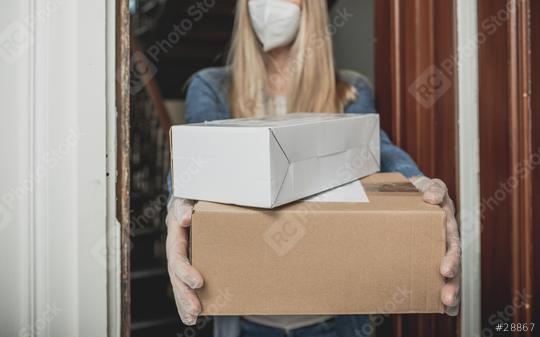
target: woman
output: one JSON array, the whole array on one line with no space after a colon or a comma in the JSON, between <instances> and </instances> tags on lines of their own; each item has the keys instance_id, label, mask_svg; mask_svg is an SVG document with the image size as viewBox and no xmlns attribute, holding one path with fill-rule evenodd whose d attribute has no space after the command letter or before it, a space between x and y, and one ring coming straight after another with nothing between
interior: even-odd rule
<instances>
[{"instance_id":1,"label":"woman","mask_svg":"<svg viewBox=\"0 0 540 337\"><path fill-rule=\"evenodd\" d=\"M203 70L194 76L188 88L186 118L188 123L210 120L292 112L330 112L375 113L372 91L367 81L357 73L344 71L336 72L333 60L331 38L328 29L328 13L325 0L238 0L233 41L230 52L228 67ZM442 205L448 215L447 230L447 254L441 263L441 274L447 281L442 290L441 299L449 315L457 315L459 298L460 244L453 206L443 182L424 177L410 157L402 150L392 144L387 135L381 129L381 159L382 171L394 171L404 173L424 194L424 200L429 203ZM245 336L284 336L288 331L291 335L306 336L368 336L371 329L368 316L259 316L255 317L239 317L216 318L216 336L230 337ZM169 205L167 220L168 231L167 244L168 268L180 317L185 324L194 325L201 310L200 303L194 290L203 285L203 276L190 265L187 257L188 243L188 228L191 222L192 202L173 198Z\"/></svg>"}]
</instances>

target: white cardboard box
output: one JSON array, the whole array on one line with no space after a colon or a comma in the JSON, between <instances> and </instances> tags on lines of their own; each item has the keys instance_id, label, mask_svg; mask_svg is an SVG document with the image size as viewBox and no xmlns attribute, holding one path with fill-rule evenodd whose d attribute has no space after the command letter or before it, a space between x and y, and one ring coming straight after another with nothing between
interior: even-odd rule
<instances>
[{"instance_id":1,"label":"white cardboard box","mask_svg":"<svg viewBox=\"0 0 540 337\"><path fill-rule=\"evenodd\" d=\"M375 114L341 114L295 113L282 116L223 120L194 124L173 126L171 130L171 146L173 189L174 196L189 199L266 208L273 208L338 186L379 171L380 161L379 115Z\"/></svg>"}]
</instances>

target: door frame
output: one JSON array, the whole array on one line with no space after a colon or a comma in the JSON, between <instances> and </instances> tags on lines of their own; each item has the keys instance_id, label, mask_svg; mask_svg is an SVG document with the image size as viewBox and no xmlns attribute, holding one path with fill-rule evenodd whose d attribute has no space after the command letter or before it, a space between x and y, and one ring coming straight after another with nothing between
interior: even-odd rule
<instances>
[{"instance_id":1,"label":"door frame","mask_svg":"<svg viewBox=\"0 0 540 337\"><path fill-rule=\"evenodd\" d=\"M478 69L478 13L476 0L457 0L457 45L458 73L459 121L458 125L459 135L458 143L459 151L459 188L460 192L459 205L459 219L461 227L462 251L462 279L461 336L481 336L481 249L480 181L479 132L479 105L478 94L479 90Z\"/></svg>"},{"instance_id":2,"label":"door frame","mask_svg":"<svg viewBox=\"0 0 540 337\"><path fill-rule=\"evenodd\" d=\"M106 28L111 10L106 0L94 1L90 7L74 1L56 0L6 0L2 12L0 67L4 82L0 96L5 112L2 116L2 153L10 154L9 165L4 167L0 179L2 203L16 190L8 206L8 217L1 216L0 250L5 259L0 263L2 270L2 299L8 304L0 318L1 333L12 336L67 337L75 336L104 337L108 335L109 255L109 239L108 224L113 223L107 202L116 197L109 188L116 178L108 159L116 157L110 146L115 140L115 134L109 132L115 123L114 94L107 89L114 85L107 73L115 68L110 62L110 35Z\"/></svg>"},{"instance_id":3,"label":"door frame","mask_svg":"<svg viewBox=\"0 0 540 337\"><path fill-rule=\"evenodd\" d=\"M119 267L118 277L120 304L116 307L119 312L115 317L120 319L115 331L118 336L129 337L131 332L131 304L130 271L130 252L132 245L130 223L130 130L131 93L130 71L131 67L131 46L129 0L116 0L116 22L115 29L116 43L115 47L116 57L115 85L117 118L116 123L116 164L118 173L115 187L116 193L115 217L120 228L119 240L117 247Z\"/></svg>"}]
</instances>

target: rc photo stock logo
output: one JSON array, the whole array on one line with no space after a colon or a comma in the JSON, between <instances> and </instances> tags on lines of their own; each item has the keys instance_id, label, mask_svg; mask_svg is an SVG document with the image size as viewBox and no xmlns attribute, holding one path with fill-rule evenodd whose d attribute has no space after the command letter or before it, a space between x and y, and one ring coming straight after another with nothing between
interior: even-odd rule
<instances>
[{"instance_id":1,"label":"rc photo stock logo","mask_svg":"<svg viewBox=\"0 0 540 337\"><path fill-rule=\"evenodd\" d=\"M22 21L15 21L9 25L0 32L0 59L8 63L13 63L25 54L30 47L32 42L30 26Z\"/></svg>"},{"instance_id":2,"label":"rc photo stock logo","mask_svg":"<svg viewBox=\"0 0 540 337\"><path fill-rule=\"evenodd\" d=\"M451 88L452 84L451 80L445 74L441 69L433 65L426 69L409 87L409 91L422 106L427 109L433 107L438 100Z\"/></svg>"},{"instance_id":3,"label":"rc photo stock logo","mask_svg":"<svg viewBox=\"0 0 540 337\"><path fill-rule=\"evenodd\" d=\"M158 70L156 66L144 53L140 51L137 51L132 54L131 62L130 75L130 79L131 95L135 95L139 93L148 83L156 74Z\"/></svg>"},{"instance_id":4,"label":"rc photo stock logo","mask_svg":"<svg viewBox=\"0 0 540 337\"><path fill-rule=\"evenodd\" d=\"M299 221L290 220L284 219L273 223L270 227L264 234L264 240L279 256L283 256L293 249L296 244L303 238L306 233L306 227Z\"/></svg>"},{"instance_id":5,"label":"rc photo stock logo","mask_svg":"<svg viewBox=\"0 0 540 337\"><path fill-rule=\"evenodd\" d=\"M29 337L40 336L44 334L43 332L49 327L51 323L63 310L54 303L47 305L44 311L38 314L34 323L35 324L23 326L19 331L18 337Z\"/></svg>"}]
</instances>

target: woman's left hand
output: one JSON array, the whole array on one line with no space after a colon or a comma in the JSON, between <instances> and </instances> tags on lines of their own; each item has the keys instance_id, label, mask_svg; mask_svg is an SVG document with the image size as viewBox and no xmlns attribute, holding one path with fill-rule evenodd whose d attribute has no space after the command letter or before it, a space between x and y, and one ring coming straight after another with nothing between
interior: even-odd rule
<instances>
[{"instance_id":1,"label":"woman's left hand","mask_svg":"<svg viewBox=\"0 0 540 337\"><path fill-rule=\"evenodd\" d=\"M454 204L448 194L447 188L444 182L438 179L430 179L426 177L412 177L411 181L419 191L423 192L423 200L428 203L441 206L447 214L446 231L447 250L441 264L440 271L442 275L446 280L441 292L441 300L445 307L445 312L451 316L455 316L459 313L461 277L461 247L458 224L455 215L455 209Z\"/></svg>"}]
</instances>

